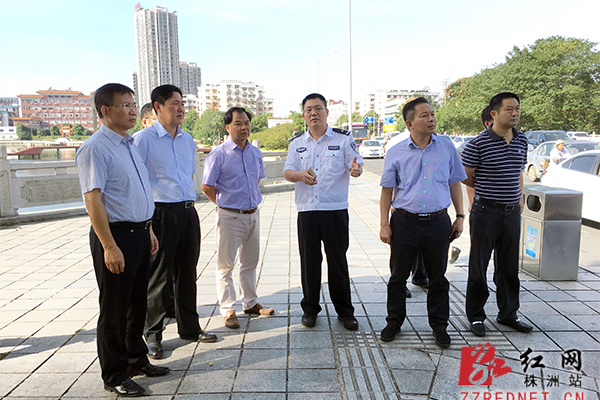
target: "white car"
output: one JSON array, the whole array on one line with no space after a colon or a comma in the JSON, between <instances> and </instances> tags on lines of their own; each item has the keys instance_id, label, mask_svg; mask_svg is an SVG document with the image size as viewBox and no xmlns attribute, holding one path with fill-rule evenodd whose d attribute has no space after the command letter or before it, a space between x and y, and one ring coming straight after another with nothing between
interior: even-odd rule
<instances>
[{"instance_id":1,"label":"white car","mask_svg":"<svg viewBox=\"0 0 600 400\"><path fill-rule=\"evenodd\" d=\"M589 220L600 222L600 177L599 173L600 165L600 150L591 150L579 153L570 158L553 168L549 168L542 177L542 184L548 186L569 189L583 192L583 196L582 217Z\"/></svg>"},{"instance_id":2,"label":"white car","mask_svg":"<svg viewBox=\"0 0 600 400\"><path fill-rule=\"evenodd\" d=\"M379 158L383 158L385 154L384 147L379 140L366 140L362 142L359 148L359 152L362 158L372 158L370 157Z\"/></svg>"}]
</instances>

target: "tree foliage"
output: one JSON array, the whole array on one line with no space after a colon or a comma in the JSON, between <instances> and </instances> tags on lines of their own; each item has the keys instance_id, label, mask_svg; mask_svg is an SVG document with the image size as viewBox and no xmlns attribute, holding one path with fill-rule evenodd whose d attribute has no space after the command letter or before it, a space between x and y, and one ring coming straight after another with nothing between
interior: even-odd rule
<instances>
[{"instance_id":1,"label":"tree foliage","mask_svg":"<svg viewBox=\"0 0 600 400\"><path fill-rule=\"evenodd\" d=\"M290 114L288 118L294 119L293 120L293 124L292 130L293 128L293 132L297 133L304 132L305 130L305 122L302 116L302 113L297 112L293 111L290 111Z\"/></svg>"},{"instance_id":2,"label":"tree foliage","mask_svg":"<svg viewBox=\"0 0 600 400\"><path fill-rule=\"evenodd\" d=\"M348 122L348 115L346 114L342 114L338 119L336 123L336 126L341 127L342 125L343 124ZM353 123L357 122L361 122L364 120L360 115L358 112L353 112L352 115L352 121Z\"/></svg>"},{"instance_id":3,"label":"tree foliage","mask_svg":"<svg viewBox=\"0 0 600 400\"><path fill-rule=\"evenodd\" d=\"M259 140L262 148L266 150L277 151L284 151L288 149L289 139L293 137L294 129L294 124L292 123L278 125L272 128L267 129L260 132L252 133L249 138L250 141Z\"/></svg>"},{"instance_id":4,"label":"tree foliage","mask_svg":"<svg viewBox=\"0 0 600 400\"><path fill-rule=\"evenodd\" d=\"M264 113L266 114L254 115L251 121L252 131L253 133L257 133L266 130L268 127L268 118L273 116L269 113Z\"/></svg>"},{"instance_id":5,"label":"tree foliage","mask_svg":"<svg viewBox=\"0 0 600 400\"><path fill-rule=\"evenodd\" d=\"M25 126L20 123L17 123L16 126L17 135L20 140L32 140L33 138L32 131L31 133L31 128Z\"/></svg>"},{"instance_id":6,"label":"tree foliage","mask_svg":"<svg viewBox=\"0 0 600 400\"><path fill-rule=\"evenodd\" d=\"M53 136L60 136L60 130L57 125L52 125L50 128L50 134Z\"/></svg>"},{"instance_id":7,"label":"tree foliage","mask_svg":"<svg viewBox=\"0 0 600 400\"><path fill-rule=\"evenodd\" d=\"M185 116L185 117L181 126L181 129L186 132L190 133L194 130L196 123L199 119L198 113L194 110L190 110Z\"/></svg>"},{"instance_id":8,"label":"tree foliage","mask_svg":"<svg viewBox=\"0 0 600 400\"><path fill-rule=\"evenodd\" d=\"M82 136L89 135L89 131L86 130L83 126L79 124L75 124L72 128L72 131L73 135L78 136Z\"/></svg>"},{"instance_id":9,"label":"tree foliage","mask_svg":"<svg viewBox=\"0 0 600 400\"><path fill-rule=\"evenodd\" d=\"M205 110L196 123L191 134L195 138L201 142L210 144L221 139L222 140L227 133L225 128L223 119L224 113L217 110Z\"/></svg>"},{"instance_id":10,"label":"tree foliage","mask_svg":"<svg viewBox=\"0 0 600 400\"><path fill-rule=\"evenodd\" d=\"M600 53L594 49L597 44L584 39L568 38L555 36L538 40L533 44L521 49L515 46L507 55L504 63L485 69L471 77L462 78L452 83L446 90L444 104L437 112L438 122L438 131L458 133L475 133L484 129L479 116L493 95L506 91L514 92L521 97L521 120L518 126L519 130L547 129L598 131L600 127L600 115L597 111L600 104Z\"/></svg>"},{"instance_id":11,"label":"tree foliage","mask_svg":"<svg viewBox=\"0 0 600 400\"><path fill-rule=\"evenodd\" d=\"M375 122L367 124L367 129L374 135L376 132L377 127L377 123L380 117L374 110L370 110L363 116L362 120L363 122L366 117L373 117ZM373 125L375 125L375 129L374 127ZM346 119L347 121L347 116Z\"/></svg>"}]
</instances>

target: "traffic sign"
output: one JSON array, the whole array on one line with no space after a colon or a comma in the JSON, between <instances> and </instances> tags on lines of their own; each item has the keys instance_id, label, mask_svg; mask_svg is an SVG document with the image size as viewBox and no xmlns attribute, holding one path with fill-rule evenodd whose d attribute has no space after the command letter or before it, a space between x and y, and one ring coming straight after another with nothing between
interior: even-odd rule
<instances>
[{"instance_id":1,"label":"traffic sign","mask_svg":"<svg viewBox=\"0 0 600 400\"><path fill-rule=\"evenodd\" d=\"M390 124L394 123L394 117L387 117L386 116L385 121L386 124Z\"/></svg>"},{"instance_id":2,"label":"traffic sign","mask_svg":"<svg viewBox=\"0 0 600 400\"><path fill-rule=\"evenodd\" d=\"M369 124L369 123L373 123L374 119L372 116L370 117L365 117L364 119L364 123Z\"/></svg>"}]
</instances>

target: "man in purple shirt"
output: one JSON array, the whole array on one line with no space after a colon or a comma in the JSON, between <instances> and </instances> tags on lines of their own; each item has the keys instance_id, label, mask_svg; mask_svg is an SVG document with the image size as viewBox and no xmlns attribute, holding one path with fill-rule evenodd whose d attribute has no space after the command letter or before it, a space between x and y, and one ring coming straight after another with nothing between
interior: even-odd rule
<instances>
[{"instance_id":1,"label":"man in purple shirt","mask_svg":"<svg viewBox=\"0 0 600 400\"><path fill-rule=\"evenodd\" d=\"M232 274L237 252L239 248L239 274L241 301L245 313L250 314L269 315L274 313L273 309L265 308L259 303L256 288L256 267L259 261L260 245L260 216L258 207L262 200L262 196L259 190L259 182L265 175L261 151L247 141L251 131L251 114L243 108L233 107L228 110L224 116L224 123L229 136L227 141L213 150L205 160L202 189L209 200L218 205L217 218L217 288L221 314L224 318L225 327L234 329L239 328L239 323L233 306L236 300L236 291L233 283Z\"/></svg>"},{"instance_id":2,"label":"man in purple shirt","mask_svg":"<svg viewBox=\"0 0 600 400\"><path fill-rule=\"evenodd\" d=\"M436 119L432 108L425 98L420 97L407 103L403 109L403 117L410 133L410 137L393 146L386 155L381 182L380 218L381 222L380 237L382 241L391 245L391 255L390 262L391 276L388 283L387 316L387 326L381 331L381 340L392 341L399 332L406 316L406 282L418 253L421 253L429 281L429 290L427 296L427 306L430 326L433 330L436 343L441 348L449 347L451 340L446 330L449 316L449 283L445 277L450 237L461 233L463 229L462 193L460 183L466 176L459 157L452 142L435 135ZM456 213L456 219L452 225L446 209L453 203ZM395 208L390 221L390 205Z\"/></svg>"}]
</instances>

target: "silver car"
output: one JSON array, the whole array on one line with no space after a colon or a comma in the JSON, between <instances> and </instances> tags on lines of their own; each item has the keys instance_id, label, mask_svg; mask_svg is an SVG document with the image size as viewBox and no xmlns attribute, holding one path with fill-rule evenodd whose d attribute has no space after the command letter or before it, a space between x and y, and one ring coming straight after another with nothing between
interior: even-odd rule
<instances>
[{"instance_id":1,"label":"silver car","mask_svg":"<svg viewBox=\"0 0 600 400\"><path fill-rule=\"evenodd\" d=\"M555 147L556 141L543 142L527 154L527 162L525 171L532 182L538 181L541 177L543 173L548 167L550 163L550 153ZM571 157L572 156L584 151L600 149L600 144L590 141L566 140L565 143L565 148Z\"/></svg>"}]
</instances>

